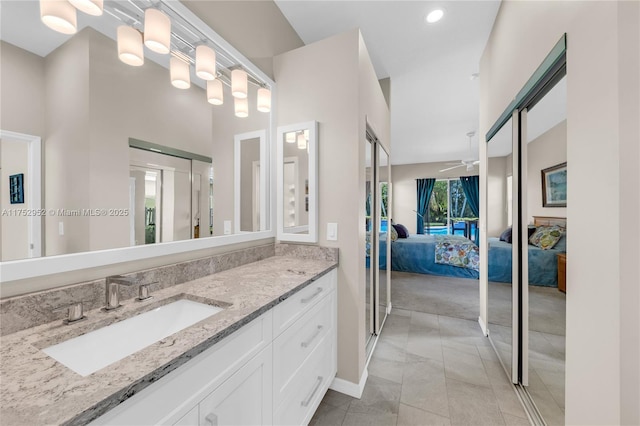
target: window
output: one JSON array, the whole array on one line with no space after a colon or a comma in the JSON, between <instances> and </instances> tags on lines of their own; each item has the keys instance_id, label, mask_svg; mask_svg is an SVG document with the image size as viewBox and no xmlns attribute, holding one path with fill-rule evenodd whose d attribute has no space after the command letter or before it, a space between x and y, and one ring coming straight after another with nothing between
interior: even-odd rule
<instances>
[{"instance_id":1,"label":"window","mask_svg":"<svg viewBox=\"0 0 640 426\"><path fill-rule=\"evenodd\" d=\"M465 234L465 220L478 219L472 212L467 200L461 184L460 179L440 179L435 182L433 192L429 204L427 219L425 222L425 233L430 234Z\"/></svg>"}]
</instances>

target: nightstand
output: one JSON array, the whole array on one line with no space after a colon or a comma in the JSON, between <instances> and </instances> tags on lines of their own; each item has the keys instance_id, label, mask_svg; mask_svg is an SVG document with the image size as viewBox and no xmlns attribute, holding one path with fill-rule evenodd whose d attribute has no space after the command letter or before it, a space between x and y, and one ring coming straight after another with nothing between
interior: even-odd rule
<instances>
[{"instance_id":1,"label":"nightstand","mask_svg":"<svg viewBox=\"0 0 640 426\"><path fill-rule=\"evenodd\" d=\"M557 280L558 284L558 290L562 291L562 292L566 293L566 253L561 253L557 255L557 270L558 276Z\"/></svg>"}]
</instances>

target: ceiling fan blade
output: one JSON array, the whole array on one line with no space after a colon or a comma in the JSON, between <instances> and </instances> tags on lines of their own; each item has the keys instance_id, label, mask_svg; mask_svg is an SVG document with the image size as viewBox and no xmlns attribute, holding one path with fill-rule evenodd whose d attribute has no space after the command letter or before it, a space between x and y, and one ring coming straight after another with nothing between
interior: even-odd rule
<instances>
[{"instance_id":1,"label":"ceiling fan blade","mask_svg":"<svg viewBox=\"0 0 640 426\"><path fill-rule=\"evenodd\" d=\"M458 164L458 165L451 167L440 170L439 171L439 172L443 172L455 169L461 167L466 166L463 164Z\"/></svg>"}]
</instances>

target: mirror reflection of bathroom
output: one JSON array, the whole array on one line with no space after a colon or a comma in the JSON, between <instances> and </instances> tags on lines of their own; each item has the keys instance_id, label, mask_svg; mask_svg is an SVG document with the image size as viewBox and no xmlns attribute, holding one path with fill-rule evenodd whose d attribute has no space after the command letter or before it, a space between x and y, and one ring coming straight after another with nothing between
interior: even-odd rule
<instances>
[{"instance_id":1,"label":"mirror reflection of bathroom","mask_svg":"<svg viewBox=\"0 0 640 426\"><path fill-rule=\"evenodd\" d=\"M309 129L300 129L300 130L284 133L283 150L284 161L283 166L283 217L284 233L301 234L309 234Z\"/></svg>"},{"instance_id":2,"label":"mirror reflection of bathroom","mask_svg":"<svg viewBox=\"0 0 640 426\"><path fill-rule=\"evenodd\" d=\"M217 64L224 95L222 106L208 103L205 81L193 74L189 87L181 90L171 84L168 56L146 52L143 66L133 67L119 60L115 38L117 26L122 24L118 14L104 13L99 20L85 19L75 35L60 35L41 25L38 1L3 1L1 49L3 99L12 109L12 114L3 115L2 130L19 131L42 138L42 208L69 211L69 215L49 215L39 218L42 231L41 242L27 241L27 231L14 239L10 232L2 232L2 244L20 247L20 253L2 253L2 261L30 258L27 248L32 244L43 246L38 256L59 255L205 237L255 230L260 215L250 211L241 226L235 223L233 137L238 134L270 128L271 113L256 111L257 92L262 83L259 76L248 68L249 116L241 118L234 114L234 105L229 86L230 68L240 65L218 47ZM169 148L179 149L214 159L200 170L196 167L164 165L159 167L134 162L128 142L131 137ZM154 206L144 207L143 199L147 196L143 177L134 186L130 181L133 165L158 170L159 188ZM192 45L206 38L180 17L172 17L174 36ZM137 206L131 211L136 217L110 216L90 217L74 213L91 209L128 210L134 187ZM105 2L105 8L112 12L115 4L123 12L135 17L140 13L133 2ZM250 204L266 196L247 188ZM25 184L32 182L28 170L22 166ZM179 49L181 42L174 38L171 50ZM6 161L21 163L22 159L6 157ZM253 186L256 182L250 178L244 181ZM32 194L25 186L25 196ZM3 231L11 226L5 221ZM22 117L30 117L27 124Z\"/></svg>"},{"instance_id":3,"label":"mirror reflection of bathroom","mask_svg":"<svg viewBox=\"0 0 640 426\"><path fill-rule=\"evenodd\" d=\"M513 335L512 316L512 280L513 268L518 266L512 263L513 246L510 232L513 224L513 212L512 208L513 196L513 175L512 120L510 119L488 143L487 148L488 158L487 191L488 206L487 231L489 250L488 293L488 318L490 334L500 359L511 376L513 351L512 344Z\"/></svg>"},{"instance_id":4,"label":"mirror reflection of bathroom","mask_svg":"<svg viewBox=\"0 0 640 426\"><path fill-rule=\"evenodd\" d=\"M566 164L567 160L566 75L527 112L527 210L526 215L530 229L536 228L528 243L529 335L528 390L547 424L564 425L566 306L566 256L567 246L566 235L567 223L566 204L568 188Z\"/></svg>"},{"instance_id":5,"label":"mirror reflection of bathroom","mask_svg":"<svg viewBox=\"0 0 640 426\"><path fill-rule=\"evenodd\" d=\"M129 217L131 225L131 245L140 245L183 240L210 236L212 228L211 176L212 172L211 160L201 161L196 159L179 157L137 148L130 147L130 202Z\"/></svg>"}]
</instances>

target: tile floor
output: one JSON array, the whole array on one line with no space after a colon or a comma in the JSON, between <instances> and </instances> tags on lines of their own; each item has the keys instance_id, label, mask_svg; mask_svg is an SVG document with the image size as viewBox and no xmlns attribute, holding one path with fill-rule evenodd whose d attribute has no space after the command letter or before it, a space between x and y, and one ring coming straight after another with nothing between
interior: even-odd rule
<instances>
[{"instance_id":1,"label":"tile floor","mask_svg":"<svg viewBox=\"0 0 640 426\"><path fill-rule=\"evenodd\" d=\"M368 368L369 376L361 399L357 399L329 390L322 401L310 424L317 425L530 425L524 411L487 339L483 337L477 321L407 310L393 309L383 329Z\"/></svg>"}]
</instances>

